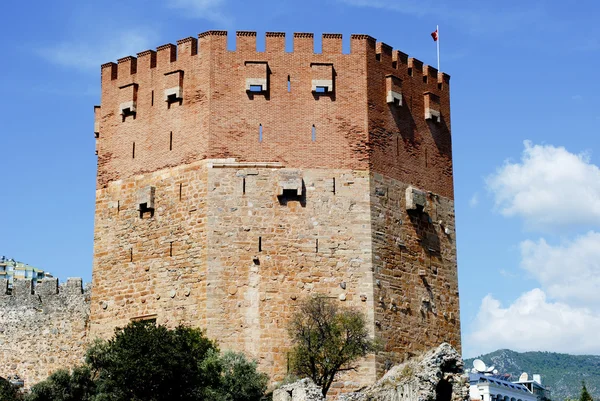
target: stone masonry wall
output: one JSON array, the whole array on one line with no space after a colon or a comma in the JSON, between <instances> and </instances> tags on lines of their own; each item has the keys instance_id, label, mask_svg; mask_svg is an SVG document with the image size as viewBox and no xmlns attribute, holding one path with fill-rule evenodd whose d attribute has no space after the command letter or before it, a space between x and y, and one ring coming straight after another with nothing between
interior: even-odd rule
<instances>
[{"instance_id":1,"label":"stone masonry wall","mask_svg":"<svg viewBox=\"0 0 600 401\"><path fill-rule=\"evenodd\" d=\"M408 185L374 172L371 182L371 204L373 260L375 288L375 307L376 333L383 341L385 351L377 355L378 373L411 357L445 342L460 350L460 334L454 205L453 200L431 193L427 193L427 205L422 212L406 209L406 190Z\"/></svg>"},{"instance_id":2,"label":"stone masonry wall","mask_svg":"<svg viewBox=\"0 0 600 401\"><path fill-rule=\"evenodd\" d=\"M59 287L57 279L45 279L38 283L33 293L30 280L15 280L12 292L9 293L7 280L3 279L0 282L0 376L5 377L17 374L24 380L26 388L45 378L51 373L60 368L69 368L82 363L88 339L87 330L89 315L89 290L83 291L81 279L70 279Z\"/></svg>"},{"instance_id":3,"label":"stone masonry wall","mask_svg":"<svg viewBox=\"0 0 600 401\"><path fill-rule=\"evenodd\" d=\"M280 380L287 372L287 321L299 300L315 293L327 294L364 311L373 327L371 254L370 241L369 177L364 172L348 170L303 170L285 169L279 164L254 164L236 163L232 160L209 160L110 183L107 188L98 190L92 306L91 336L109 337L115 327L126 325L131 319L156 318L158 323L173 326L182 323L202 328L224 348L243 351L259 360L261 369L270 374L273 380ZM149 186L155 187L155 212L139 215L134 194ZM364 363L356 377L369 381L375 377L374 363ZM281 183L291 176L300 179L298 189L284 191L279 197Z\"/></svg>"}]
</instances>

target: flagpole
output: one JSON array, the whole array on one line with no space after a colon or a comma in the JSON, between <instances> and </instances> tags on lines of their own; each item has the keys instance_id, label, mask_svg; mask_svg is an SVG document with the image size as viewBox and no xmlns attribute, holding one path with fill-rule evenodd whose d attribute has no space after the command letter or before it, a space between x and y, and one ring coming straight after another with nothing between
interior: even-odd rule
<instances>
[{"instance_id":1,"label":"flagpole","mask_svg":"<svg viewBox=\"0 0 600 401\"><path fill-rule=\"evenodd\" d=\"M439 72L440 70L440 38L439 29L439 25L436 25L437 39L436 44L437 42L437 68Z\"/></svg>"}]
</instances>

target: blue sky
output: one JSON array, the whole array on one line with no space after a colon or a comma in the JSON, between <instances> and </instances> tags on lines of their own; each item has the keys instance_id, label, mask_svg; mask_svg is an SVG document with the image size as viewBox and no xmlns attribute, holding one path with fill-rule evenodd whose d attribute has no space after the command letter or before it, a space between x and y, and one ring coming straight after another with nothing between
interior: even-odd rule
<instances>
[{"instance_id":1,"label":"blue sky","mask_svg":"<svg viewBox=\"0 0 600 401\"><path fill-rule=\"evenodd\" d=\"M0 42L2 46L0 116L0 253L51 271L63 280L73 275L91 280L95 178L93 106L99 103L99 64L212 29L238 30L258 30L260 47L264 31L315 32L343 33L346 48L351 33L366 33L434 66L436 62L435 45L429 34L440 24L441 69L451 75L451 94L459 273L464 353L466 357L502 348L600 354L600 344L596 338L600 328L600 161L598 73L594 71L600 63L600 4L590 0L579 0L576 5L548 0L485 2L480 1L376 0L235 1L231 0L144 0L89 2L57 0L50 2L5 2L0 20Z\"/></svg>"}]
</instances>

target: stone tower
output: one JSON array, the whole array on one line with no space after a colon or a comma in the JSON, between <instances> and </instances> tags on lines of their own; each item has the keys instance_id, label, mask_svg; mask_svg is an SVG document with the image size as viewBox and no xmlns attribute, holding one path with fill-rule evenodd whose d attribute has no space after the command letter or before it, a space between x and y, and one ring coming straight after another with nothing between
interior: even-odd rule
<instances>
[{"instance_id":1,"label":"stone tower","mask_svg":"<svg viewBox=\"0 0 600 401\"><path fill-rule=\"evenodd\" d=\"M240 350L259 360L261 369L278 381L286 372L289 341L286 324L300 299L320 292L364 312L373 335L383 340L385 351L362 362L358 373L348 377L349 388L373 380L387 368L406 357L446 341L460 349L459 301L458 297L449 101L449 76L366 35L351 35L351 53L343 54L340 34L323 34L321 53L315 53L313 33L294 33L293 51L285 51L285 33L267 32L265 52L256 51L256 32L237 32L236 51L227 50L227 32L211 31L185 39L103 65L101 105L95 111L98 164L93 279L90 336L110 336L115 328L136 319L152 319L172 327L180 323L201 327L225 349Z\"/></svg>"}]
</instances>

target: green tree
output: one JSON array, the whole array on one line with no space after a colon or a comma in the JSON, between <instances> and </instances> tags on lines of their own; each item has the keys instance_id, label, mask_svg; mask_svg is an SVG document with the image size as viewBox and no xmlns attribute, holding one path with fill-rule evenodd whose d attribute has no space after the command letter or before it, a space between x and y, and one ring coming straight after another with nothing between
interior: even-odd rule
<instances>
[{"instance_id":1,"label":"green tree","mask_svg":"<svg viewBox=\"0 0 600 401\"><path fill-rule=\"evenodd\" d=\"M225 398L229 401L247 401L260 400L267 388L268 378L266 374L258 372L256 361L249 361L244 354L229 351L224 353L220 358L219 362L222 370L222 387L225 393Z\"/></svg>"},{"instance_id":2,"label":"green tree","mask_svg":"<svg viewBox=\"0 0 600 401\"><path fill-rule=\"evenodd\" d=\"M33 386L30 393L26 399L29 401L92 401L95 393L95 384L92 378L91 371L87 366L73 368L71 372L64 369L59 370L53 373L48 379Z\"/></svg>"},{"instance_id":3,"label":"green tree","mask_svg":"<svg viewBox=\"0 0 600 401\"><path fill-rule=\"evenodd\" d=\"M218 401L259 401L267 387L268 377L258 372L256 363L248 360L243 354L227 353L221 355L215 343L205 337L202 330L181 326L172 330L147 322L132 322L128 326L116 330L113 338L107 341L98 340L88 349L85 365L72 371L62 370L55 372L45 381L34 386L27 401L160 401L164 400L195 401L205 400Z\"/></svg>"},{"instance_id":4,"label":"green tree","mask_svg":"<svg viewBox=\"0 0 600 401\"><path fill-rule=\"evenodd\" d=\"M199 400L205 398L205 392L212 388L218 388L220 384L220 372L218 364L211 366L202 363L211 351L218 351L216 344L205 337L200 330L182 326L172 330L147 322L133 322L124 328L117 330L113 339L106 342L97 342L89 350L86 361L97 377L98 392L107 400L117 400L154 401L171 399L176 400Z\"/></svg>"},{"instance_id":5,"label":"green tree","mask_svg":"<svg viewBox=\"0 0 600 401\"><path fill-rule=\"evenodd\" d=\"M579 401L593 401L593 400L586 387L585 382L586 381L582 381L582 387L580 396Z\"/></svg>"},{"instance_id":6,"label":"green tree","mask_svg":"<svg viewBox=\"0 0 600 401\"><path fill-rule=\"evenodd\" d=\"M376 352L379 347L370 337L363 314L356 310L345 308L339 308L336 302L322 295L302 301L297 312L293 315L289 327L289 333L293 343L293 347L291 351L291 366L294 373L302 377L308 376L318 385L322 387L322 392L325 397L338 372L355 370L354 362L370 353Z\"/></svg>"}]
</instances>

